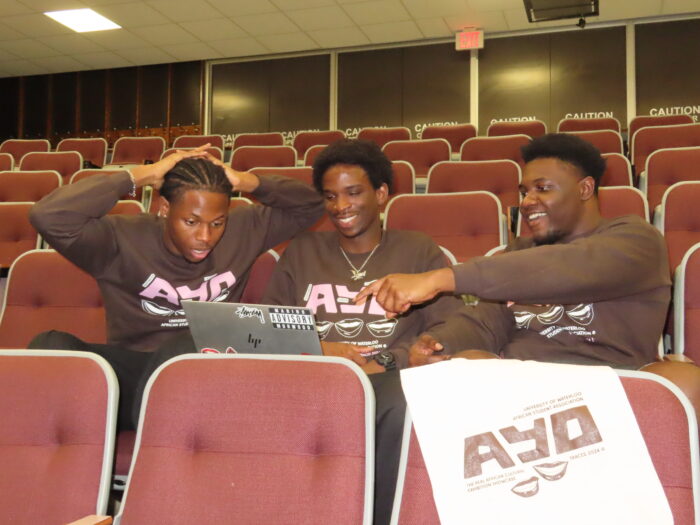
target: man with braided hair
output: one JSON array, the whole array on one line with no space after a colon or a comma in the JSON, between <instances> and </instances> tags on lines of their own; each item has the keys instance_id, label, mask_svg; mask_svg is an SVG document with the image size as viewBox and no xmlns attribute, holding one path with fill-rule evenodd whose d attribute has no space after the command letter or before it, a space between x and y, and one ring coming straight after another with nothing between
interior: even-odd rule
<instances>
[{"instance_id":1,"label":"man with braided hair","mask_svg":"<svg viewBox=\"0 0 700 525\"><path fill-rule=\"evenodd\" d=\"M323 212L321 197L308 185L283 177L259 177L247 172L237 172L205 153L204 147L191 151L180 151L153 164L134 167L131 171L112 175L97 175L58 189L33 206L30 221L52 247L96 279L103 297L107 324L107 345L90 344L64 332L51 331L40 334L30 343L30 348L86 350L103 355L114 368L121 384L119 428L130 428L133 424L131 411L140 403L139 393L155 363L162 361L163 356L195 351L180 302L188 299L235 302L240 299L252 265L260 254L314 223ZM160 187L159 215L117 216L107 214L120 197L146 185ZM232 191L251 192L263 205L228 210Z\"/></svg>"}]
</instances>

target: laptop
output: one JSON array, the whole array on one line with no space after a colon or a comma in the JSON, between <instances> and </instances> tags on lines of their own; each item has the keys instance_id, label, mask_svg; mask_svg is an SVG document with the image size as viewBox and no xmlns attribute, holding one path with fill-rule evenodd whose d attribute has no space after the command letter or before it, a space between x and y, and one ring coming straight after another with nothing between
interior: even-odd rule
<instances>
[{"instance_id":1,"label":"laptop","mask_svg":"<svg viewBox=\"0 0 700 525\"><path fill-rule=\"evenodd\" d=\"M307 308L238 303L181 301L196 347L200 353L223 353L317 355L323 355L313 313Z\"/></svg>"}]
</instances>

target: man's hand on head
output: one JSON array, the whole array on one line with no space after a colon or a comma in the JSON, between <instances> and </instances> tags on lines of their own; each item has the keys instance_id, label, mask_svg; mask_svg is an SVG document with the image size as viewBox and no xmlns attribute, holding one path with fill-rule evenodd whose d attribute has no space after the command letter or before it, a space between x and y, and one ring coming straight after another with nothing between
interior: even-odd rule
<instances>
[{"instance_id":1,"label":"man's hand on head","mask_svg":"<svg viewBox=\"0 0 700 525\"><path fill-rule=\"evenodd\" d=\"M249 172L243 172L235 170L230 166L225 164L215 157L205 152L204 157L214 164L223 168L232 186L234 191L239 191L249 193L253 192L260 184L259 178L255 175Z\"/></svg>"},{"instance_id":2,"label":"man's hand on head","mask_svg":"<svg viewBox=\"0 0 700 525\"><path fill-rule=\"evenodd\" d=\"M184 159L194 157L207 158L207 154L206 149L212 146L209 143L191 150L176 150L176 152L152 164L141 165L131 168L130 171L136 187L141 187L147 185L151 185L158 189L162 184L164 176L179 162Z\"/></svg>"},{"instance_id":3,"label":"man's hand on head","mask_svg":"<svg viewBox=\"0 0 700 525\"><path fill-rule=\"evenodd\" d=\"M452 357L443 353L443 345L436 340L429 334L422 334L417 340L410 349L409 354L409 366L420 366L446 360Z\"/></svg>"},{"instance_id":4,"label":"man's hand on head","mask_svg":"<svg viewBox=\"0 0 700 525\"><path fill-rule=\"evenodd\" d=\"M354 304L363 304L369 296L374 295L376 300L386 312L388 318L394 317L405 312L414 304L421 304L434 298L438 293L454 291L455 286L454 273L449 267L416 274L391 274L374 282L362 289L354 299Z\"/></svg>"}]
</instances>

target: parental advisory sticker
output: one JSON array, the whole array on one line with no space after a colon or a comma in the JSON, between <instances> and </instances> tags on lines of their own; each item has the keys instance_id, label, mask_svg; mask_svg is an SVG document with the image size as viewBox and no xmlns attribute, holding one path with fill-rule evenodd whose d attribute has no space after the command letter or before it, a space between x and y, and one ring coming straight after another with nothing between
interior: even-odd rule
<instances>
[{"instance_id":1,"label":"parental advisory sticker","mask_svg":"<svg viewBox=\"0 0 700 525\"><path fill-rule=\"evenodd\" d=\"M307 309L295 308L270 308L269 311L270 320L274 328L293 330L315 330L315 325L313 315L309 314Z\"/></svg>"}]
</instances>

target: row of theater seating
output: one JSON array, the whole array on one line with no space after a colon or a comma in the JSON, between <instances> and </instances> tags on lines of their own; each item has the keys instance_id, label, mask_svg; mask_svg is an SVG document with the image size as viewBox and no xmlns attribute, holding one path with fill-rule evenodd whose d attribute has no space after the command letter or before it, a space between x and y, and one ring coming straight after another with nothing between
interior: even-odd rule
<instances>
[{"instance_id":1,"label":"row of theater seating","mask_svg":"<svg viewBox=\"0 0 700 525\"><path fill-rule=\"evenodd\" d=\"M371 524L374 464L374 394L364 373L348 360L307 356L253 356L196 354L177 357L159 369L147 386L126 489L116 520L122 525L138 523L334 523ZM90 353L12 350L0 352L0 464L0 514L11 523L70 523L92 514L105 515L112 474L117 396L116 377L105 361ZM700 490L697 422L691 404L673 384L658 376L642 372L620 371L619 375L677 525L691 525L700 511ZM409 416L406 420L392 524L440 524L424 459ZM106 523L95 516L91 523Z\"/></svg>"},{"instance_id":2,"label":"row of theater seating","mask_svg":"<svg viewBox=\"0 0 700 525\"><path fill-rule=\"evenodd\" d=\"M581 133L604 153L625 153L619 121L613 118L595 118L591 119L563 119L558 125L558 132ZM115 142L110 164L141 164L147 161L153 162L160 159L165 149L165 140L160 137L122 137ZM630 122L629 133L632 164L640 171L647 153L646 137L640 134L639 153L635 151L636 134L641 128L669 125L693 124L693 119L687 115L654 117L650 116L637 116ZM457 155L466 141L477 136L476 126L469 124L445 126L427 126L421 133L421 140L443 139L447 141L451 154ZM295 166L298 158L303 160L304 165L311 165L314 155L306 157L307 151L315 146L326 145L345 137L345 132L338 130L308 131L296 133L292 144ZM56 152L77 151L94 166L101 167L107 163L107 142L101 138L79 139L71 138L59 141ZM534 138L547 133L546 125L537 119L518 122L499 122L490 124L486 137L521 135ZM49 152L51 147L48 140L26 140L10 139L0 144L0 153L8 153L15 164L19 164L23 155L29 152ZM374 141L382 146L391 141L411 141L411 131L405 127L364 128L359 131L358 138ZM265 133L241 133L236 136L233 143L233 150L246 146L282 146L286 143L281 132ZM208 143L224 152L224 138L220 135L178 136L173 143L173 148L189 148Z\"/></svg>"}]
</instances>

